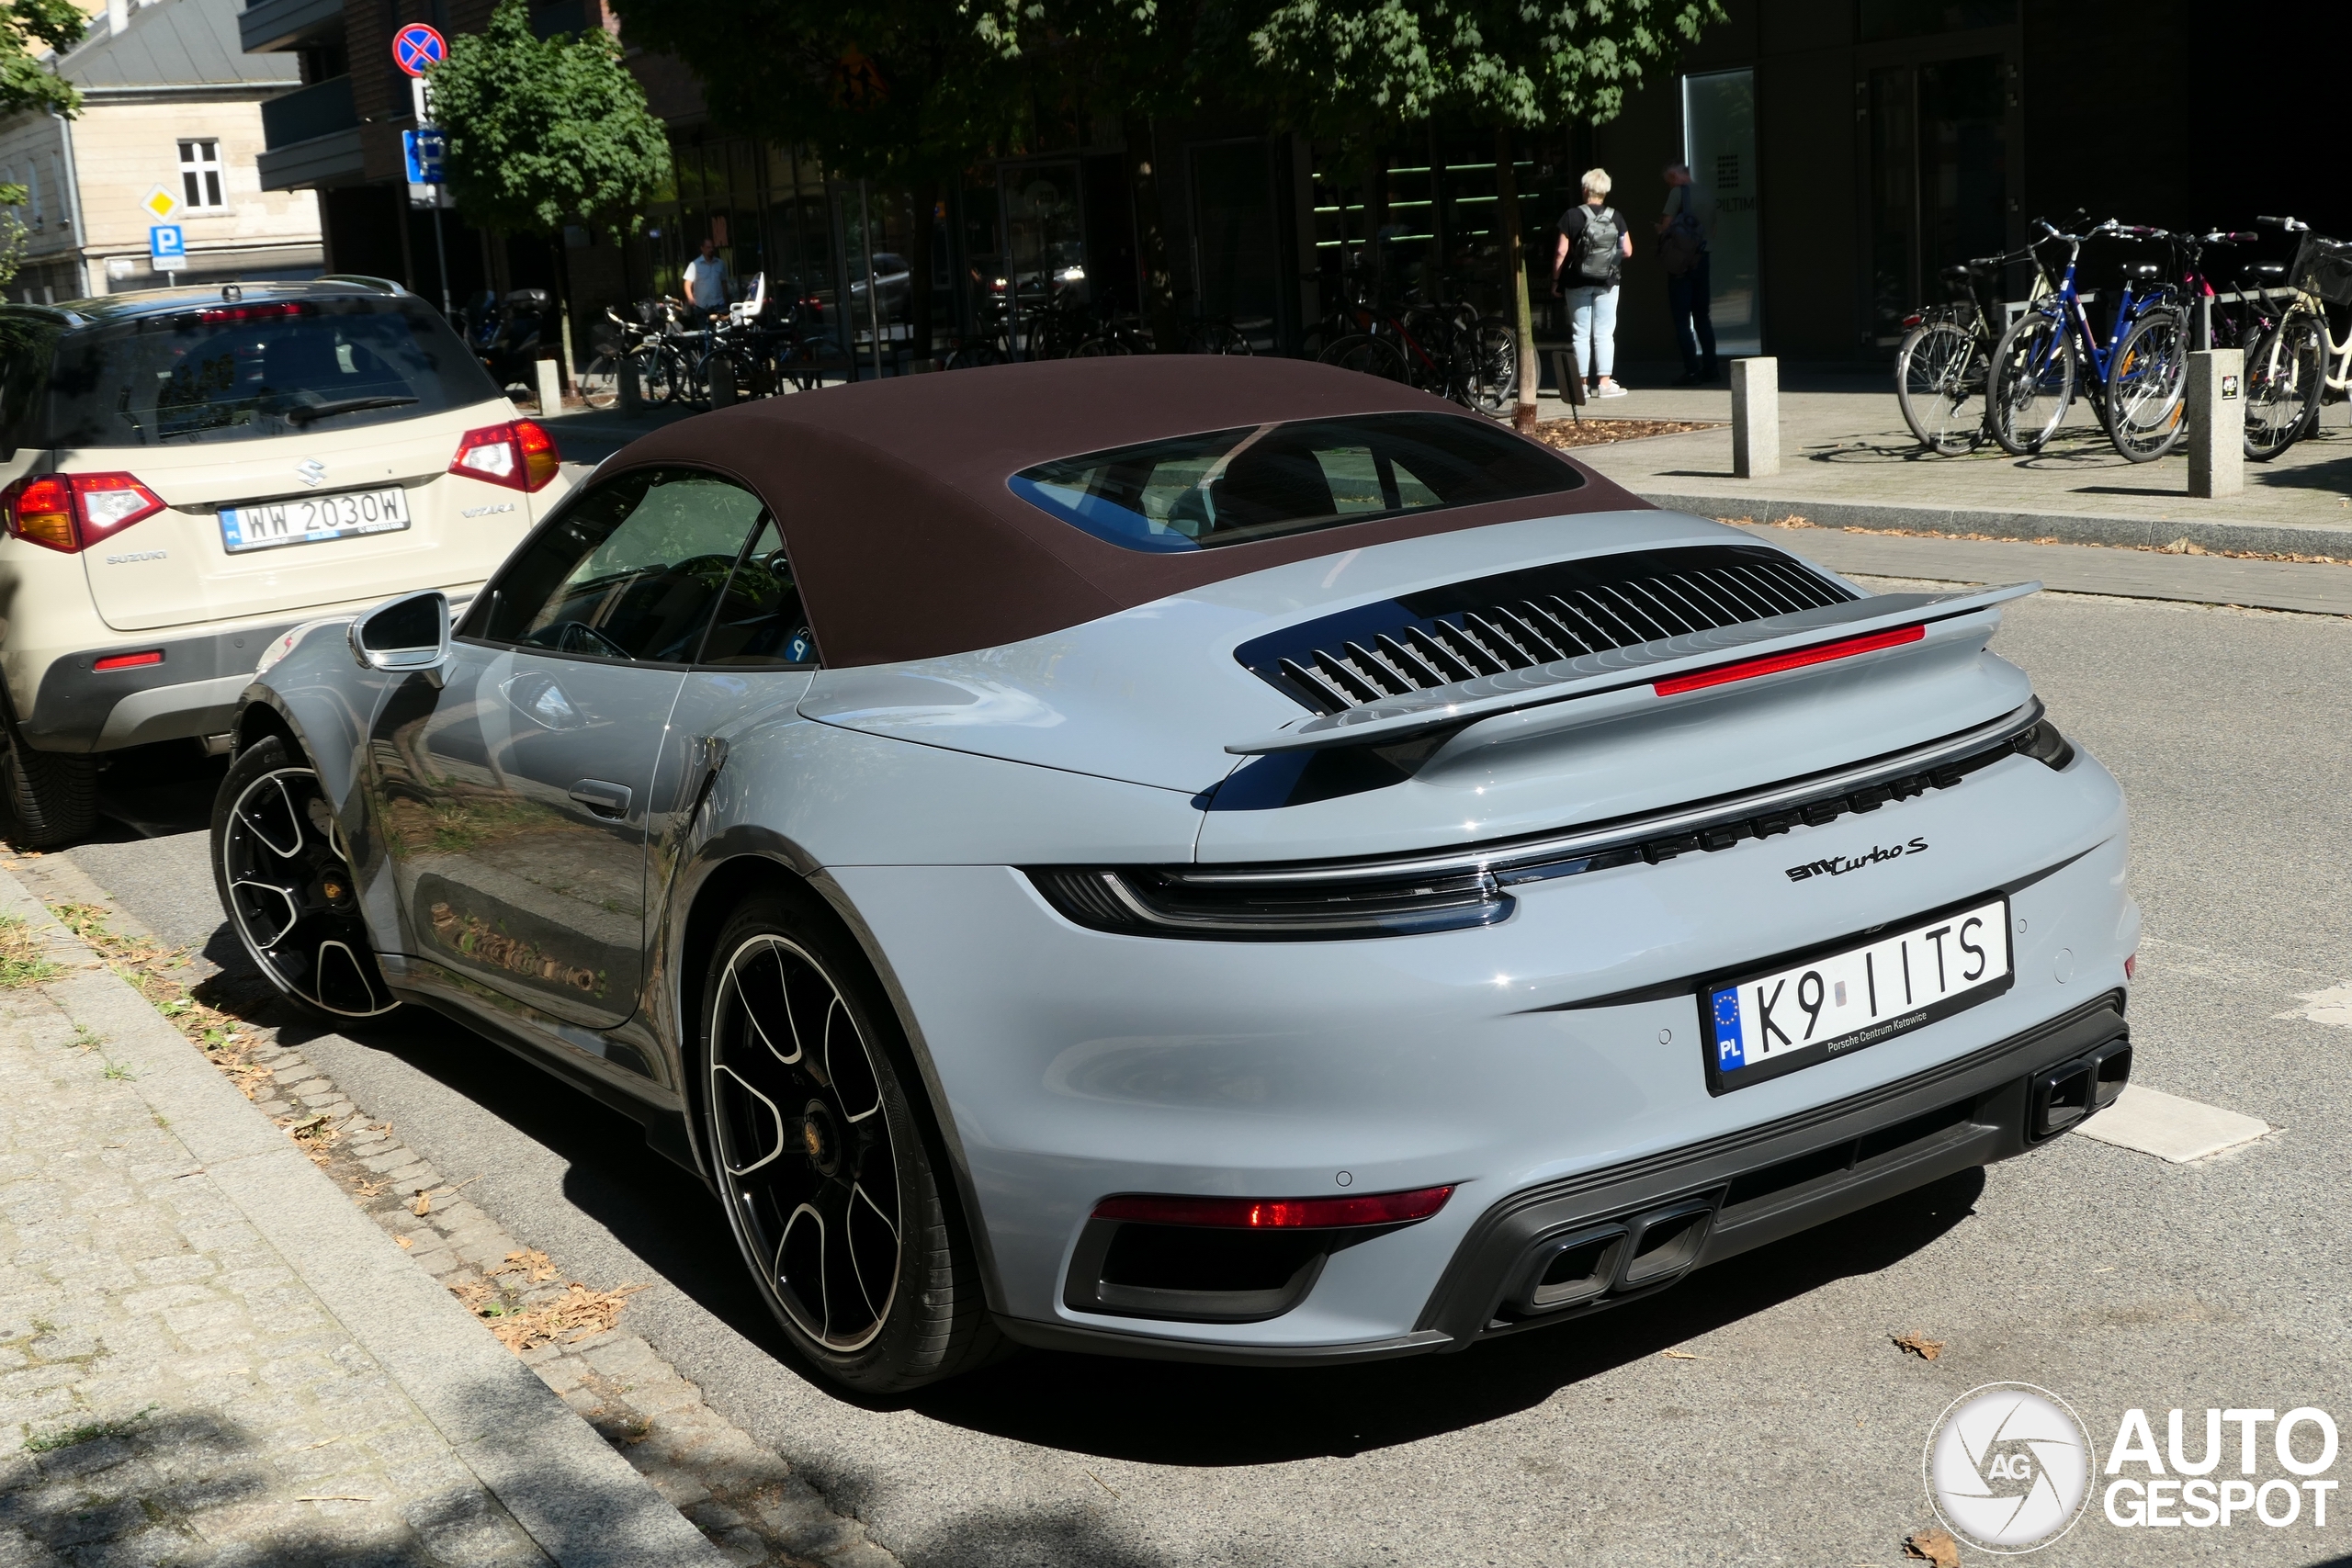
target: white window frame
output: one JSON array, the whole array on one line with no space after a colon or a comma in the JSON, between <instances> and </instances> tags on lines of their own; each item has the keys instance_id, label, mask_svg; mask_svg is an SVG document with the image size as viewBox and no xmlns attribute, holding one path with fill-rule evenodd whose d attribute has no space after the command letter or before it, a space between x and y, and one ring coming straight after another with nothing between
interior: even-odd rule
<instances>
[{"instance_id":1,"label":"white window frame","mask_svg":"<svg viewBox=\"0 0 2352 1568\"><path fill-rule=\"evenodd\" d=\"M176 141L179 193L183 198L183 210L193 213L220 213L229 210L225 160L220 156L219 138L183 138ZM189 180L196 179L196 195L207 195L205 181L209 175L215 202L189 200Z\"/></svg>"}]
</instances>

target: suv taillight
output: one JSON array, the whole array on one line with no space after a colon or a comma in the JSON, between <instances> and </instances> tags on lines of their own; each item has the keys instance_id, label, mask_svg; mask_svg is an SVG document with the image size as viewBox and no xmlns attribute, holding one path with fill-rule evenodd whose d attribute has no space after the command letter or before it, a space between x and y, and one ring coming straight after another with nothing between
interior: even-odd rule
<instances>
[{"instance_id":1,"label":"suv taillight","mask_svg":"<svg viewBox=\"0 0 2352 1568\"><path fill-rule=\"evenodd\" d=\"M8 535L62 553L76 553L165 508L165 503L131 474L119 473L28 475L0 491L0 504Z\"/></svg>"},{"instance_id":2,"label":"suv taillight","mask_svg":"<svg viewBox=\"0 0 2352 1568\"><path fill-rule=\"evenodd\" d=\"M527 491L537 491L556 477L561 458L551 435L539 424L527 419L478 429L465 434L448 472Z\"/></svg>"}]
</instances>

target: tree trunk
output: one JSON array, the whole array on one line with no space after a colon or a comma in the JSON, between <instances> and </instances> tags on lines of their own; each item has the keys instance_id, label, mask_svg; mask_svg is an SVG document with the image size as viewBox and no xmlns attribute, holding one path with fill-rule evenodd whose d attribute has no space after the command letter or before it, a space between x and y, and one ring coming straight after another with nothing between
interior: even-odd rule
<instances>
[{"instance_id":1,"label":"tree trunk","mask_svg":"<svg viewBox=\"0 0 2352 1568\"><path fill-rule=\"evenodd\" d=\"M559 327L560 365L565 389L571 389L574 381L571 322L570 314L569 249L563 231L559 227L550 242L554 255L554 276L556 284L556 311Z\"/></svg>"},{"instance_id":2,"label":"tree trunk","mask_svg":"<svg viewBox=\"0 0 2352 1568\"><path fill-rule=\"evenodd\" d=\"M914 211L912 215L909 314L910 362L928 362L933 355L933 254L938 209L944 199L944 185L936 179L918 181L912 193Z\"/></svg>"},{"instance_id":3,"label":"tree trunk","mask_svg":"<svg viewBox=\"0 0 2352 1568\"><path fill-rule=\"evenodd\" d=\"M1510 320L1517 332L1518 389L1511 417L1515 430L1532 432L1537 422L1537 391L1539 380L1521 220L1517 189L1512 132L1506 127L1496 131L1498 220L1504 232L1503 252Z\"/></svg>"},{"instance_id":4,"label":"tree trunk","mask_svg":"<svg viewBox=\"0 0 2352 1568\"><path fill-rule=\"evenodd\" d=\"M1148 117L1130 115L1124 118L1123 129L1142 285L1141 308L1159 353L1174 353L1181 347L1182 336L1174 304L1171 273L1161 203L1157 191L1154 131Z\"/></svg>"}]
</instances>

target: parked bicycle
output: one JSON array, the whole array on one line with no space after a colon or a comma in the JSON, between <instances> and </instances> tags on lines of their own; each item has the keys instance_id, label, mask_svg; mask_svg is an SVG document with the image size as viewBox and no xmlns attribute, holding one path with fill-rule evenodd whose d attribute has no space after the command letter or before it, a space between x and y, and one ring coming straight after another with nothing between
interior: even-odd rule
<instances>
[{"instance_id":1,"label":"parked bicycle","mask_svg":"<svg viewBox=\"0 0 2352 1568\"><path fill-rule=\"evenodd\" d=\"M1317 330L1326 345L1317 355L1321 362L1413 386L1491 415L1502 412L1515 398L1518 381L1518 333L1500 317L1482 316L1466 302L1396 309L1355 300L1344 306Z\"/></svg>"},{"instance_id":2,"label":"parked bicycle","mask_svg":"<svg viewBox=\"0 0 2352 1568\"><path fill-rule=\"evenodd\" d=\"M2146 310L2116 346L2109 366L2107 392L2110 439L2120 454L2136 464L2155 460L2173 450L2184 434L2188 354L2203 348L2245 348L2259 339L2273 315L2264 296L2234 288L2226 293L2215 288L2204 267L2208 250L2257 242L2258 233L2215 230L2202 234L2151 233L2172 244L2178 280L2162 303Z\"/></svg>"},{"instance_id":3,"label":"parked bicycle","mask_svg":"<svg viewBox=\"0 0 2352 1568\"><path fill-rule=\"evenodd\" d=\"M1906 319L1906 333L1896 354L1895 375L1898 404L1907 425L1922 446L1937 453L1956 454L1975 449L1990 436L1985 394L2002 310L1997 287L2004 271L2014 263L2036 263L2030 248L2011 254L1976 258L1940 270L1950 299ZM2051 291L2047 275L2035 264L2029 307Z\"/></svg>"},{"instance_id":4,"label":"parked bicycle","mask_svg":"<svg viewBox=\"0 0 2352 1568\"><path fill-rule=\"evenodd\" d=\"M2044 243L2064 245L2065 260L2052 291L2028 308L1999 339L1993 353L1988 392L1990 432L2004 450L2019 457L2040 452L2064 421L2078 394L2090 403L2103 428L2110 428L2108 386L2117 348L2143 315L2177 299L2158 264L2134 264L2124 267L2111 325L2103 336L2093 323L2076 282L2080 251L2086 241L2098 237L2144 238L2155 231L2133 230L2112 219L2080 234L2062 232L2044 220L2036 220Z\"/></svg>"},{"instance_id":5,"label":"parked bicycle","mask_svg":"<svg viewBox=\"0 0 2352 1568\"><path fill-rule=\"evenodd\" d=\"M2313 232L2306 223L2289 218L2257 220L2301 235L2293 262L2284 271L2291 299L2248 358L2245 375L2248 430L2246 452L2256 460L2269 460L2316 429L2320 411L2329 393L2352 391L2352 245ZM2338 322L2348 328L2344 336L2336 335Z\"/></svg>"}]
</instances>

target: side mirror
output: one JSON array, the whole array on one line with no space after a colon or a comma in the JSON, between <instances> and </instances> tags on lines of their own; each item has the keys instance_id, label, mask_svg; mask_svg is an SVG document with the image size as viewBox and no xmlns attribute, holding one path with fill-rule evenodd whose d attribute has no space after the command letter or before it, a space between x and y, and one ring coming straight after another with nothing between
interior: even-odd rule
<instances>
[{"instance_id":1,"label":"side mirror","mask_svg":"<svg viewBox=\"0 0 2352 1568\"><path fill-rule=\"evenodd\" d=\"M396 673L421 673L435 688L440 687L450 649L451 618L447 595L433 590L391 600L355 619L348 627L348 640L356 661L364 668Z\"/></svg>"}]
</instances>

